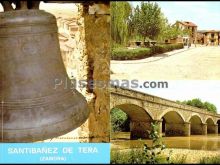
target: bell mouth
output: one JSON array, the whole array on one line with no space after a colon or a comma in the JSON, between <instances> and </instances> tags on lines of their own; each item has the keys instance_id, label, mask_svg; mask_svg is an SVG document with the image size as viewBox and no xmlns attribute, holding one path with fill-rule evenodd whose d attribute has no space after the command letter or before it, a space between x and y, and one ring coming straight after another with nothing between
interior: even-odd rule
<instances>
[{"instance_id":1,"label":"bell mouth","mask_svg":"<svg viewBox=\"0 0 220 165\"><path fill-rule=\"evenodd\" d=\"M49 100L45 100L45 102L41 102L38 106L32 102L28 106L25 103L25 101L19 104L17 108L13 105L3 104L3 124L1 132L2 136L0 140L2 142L32 142L45 140L54 138L63 135L72 131L80 126L87 120L89 115L89 111L86 100L84 98L80 93L75 90L74 92L70 91L60 96L60 99L57 103L56 99L52 104ZM49 96L52 98L53 96Z\"/></svg>"}]
</instances>

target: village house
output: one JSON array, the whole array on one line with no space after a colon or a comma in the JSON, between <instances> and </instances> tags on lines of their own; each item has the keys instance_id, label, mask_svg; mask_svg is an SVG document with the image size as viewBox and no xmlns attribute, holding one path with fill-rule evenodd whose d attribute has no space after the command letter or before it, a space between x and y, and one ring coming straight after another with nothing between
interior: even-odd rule
<instances>
[{"instance_id":1,"label":"village house","mask_svg":"<svg viewBox=\"0 0 220 165\"><path fill-rule=\"evenodd\" d=\"M185 32L190 34L186 35L188 34L182 35L180 35L174 38L170 38L165 40L165 43L169 43L173 44L178 43L183 43L185 45L191 44L196 42L197 40L197 25L191 22L187 21L178 21L173 25L176 26L183 31L185 31Z\"/></svg>"},{"instance_id":2,"label":"village house","mask_svg":"<svg viewBox=\"0 0 220 165\"><path fill-rule=\"evenodd\" d=\"M202 30L197 32L198 34L197 42L200 44L215 46L220 45L220 29L219 31L213 30Z\"/></svg>"},{"instance_id":3,"label":"village house","mask_svg":"<svg viewBox=\"0 0 220 165\"><path fill-rule=\"evenodd\" d=\"M189 34L189 35L182 36L183 42L186 46L187 43L191 43L191 44L196 42L197 40L197 25L192 22L186 21L177 21L176 24L180 29L187 32L188 30Z\"/></svg>"}]
</instances>

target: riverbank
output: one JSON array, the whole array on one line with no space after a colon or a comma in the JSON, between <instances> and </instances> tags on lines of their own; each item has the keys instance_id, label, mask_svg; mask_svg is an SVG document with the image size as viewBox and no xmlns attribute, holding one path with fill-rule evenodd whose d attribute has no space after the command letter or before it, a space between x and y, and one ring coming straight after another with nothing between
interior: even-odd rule
<instances>
[{"instance_id":1,"label":"riverbank","mask_svg":"<svg viewBox=\"0 0 220 165\"><path fill-rule=\"evenodd\" d=\"M198 150L182 149L168 148L170 149L166 149L162 152L161 156L167 157L171 151L170 157L170 161L171 163L180 164L191 164L189 163L195 164L204 163L204 159L206 162L207 163L220 163L220 152L218 151L214 151ZM131 158L130 158L131 156L134 160L136 156L138 160L141 156L136 153L140 153L141 149L125 149L123 150L113 150L111 156L111 162L119 162L119 164L124 162L125 163L130 163L125 161L127 158L129 162ZM131 155L131 153L134 153L134 155ZM117 159L122 159L120 160L115 160Z\"/></svg>"},{"instance_id":2,"label":"riverbank","mask_svg":"<svg viewBox=\"0 0 220 165\"><path fill-rule=\"evenodd\" d=\"M185 162L183 163L191 163L196 164L201 163L201 161L204 157L205 159L207 158L220 157L220 152L218 151L214 151L198 150L182 149L165 149L164 152L165 155L169 154L170 151L172 151L171 156L171 160L177 160L177 162L182 160Z\"/></svg>"}]
</instances>

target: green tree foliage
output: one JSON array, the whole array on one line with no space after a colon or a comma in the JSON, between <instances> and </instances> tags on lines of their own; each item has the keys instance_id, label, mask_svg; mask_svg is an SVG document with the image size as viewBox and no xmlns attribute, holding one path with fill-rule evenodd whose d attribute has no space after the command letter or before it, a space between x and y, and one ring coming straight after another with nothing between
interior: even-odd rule
<instances>
[{"instance_id":1,"label":"green tree foliage","mask_svg":"<svg viewBox=\"0 0 220 165\"><path fill-rule=\"evenodd\" d=\"M111 128L113 132L122 131L128 131L130 130L129 126L130 120L127 114L125 113L121 110L117 108L113 108L110 113L111 119Z\"/></svg>"},{"instance_id":2,"label":"green tree foliage","mask_svg":"<svg viewBox=\"0 0 220 165\"><path fill-rule=\"evenodd\" d=\"M113 42L117 43L118 44L122 44L120 45L126 44L128 36L128 22L131 11L131 7L129 3L125 1L126 2L120 2L114 1L116 2L111 2L111 35Z\"/></svg>"},{"instance_id":3,"label":"green tree foliage","mask_svg":"<svg viewBox=\"0 0 220 165\"><path fill-rule=\"evenodd\" d=\"M141 4L140 9L138 5L135 9L134 15L132 16L133 22L133 23L138 34L139 34L144 37L143 38L144 40L147 38L152 39L156 39L160 33L161 31L164 19L163 15L160 8L157 3L147 2L141 2Z\"/></svg>"},{"instance_id":4,"label":"green tree foliage","mask_svg":"<svg viewBox=\"0 0 220 165\"><path fill-rule=\"evenodd\" d=\"M164 42L165 39L175 38L180 35L184 35L190 33L186 30L181 30L178 26L169 24L167 19L162 12L160 6L155 2L141 2L140 6L137 5L135 8L132 8L129 2L120 2L114 1L116 2L111 2L111 35L113 43L113 47L121 45L124 46L128 43L128 41L132 39L137 40L155 40Z\"/></svg>"},{"instance_id":5,"label":"green tree foliage","mask_svg":"<svg viewBox=\"0 0 220 165\"><path fill-rule=\"evenodd\" d=\"M166 24L163 29L163 30L160 35L159 37L161 37L158 39L162 40L175 38L179 36L181 36L186 34L188 33L182 30L177 26L175 25L177 24L172 25L167 22L166 23Z\"/></svg>"},{"instance_id":6,"label":"green tree foliage","mask_svg":"<svg viewBox=\"0 0 220 165\"><path fill-rule=\"evenodd\" d=\"M138 40L140 40L138 39L142 37L141 36L138 32L137 24L139 20L140 16L139 17L140 10L138 5L131 13L128 21L128 33L130 37L130 38L134 38Z\"/></svg>"},{"instance_id":7,"label":"green tree foliage","mask_svg":"<svg viewBox=\"0 0 220 165\"><path fill-rule=\"evenodd\" d=\"M205 109L210 112L217 113L217 109L215 105L211 103L207 102L202 102L199 98L195 98L195 99L183 101L184 102L178 101L177 102L177 103L181 103L192 106L197 107L203 109Z\"/></svg>"},{"instance_id":8,"label":"green tree foliage","mask_svg":"<svg viewBox=\"0 0 220 165\"><path fill-rule=\"evenodd\" d=\"M207 102L202 103L204 104L204 108L211 112L216 113L217 113L217 109L215 105L211 103Z\"/></svg>"}]
</instances>

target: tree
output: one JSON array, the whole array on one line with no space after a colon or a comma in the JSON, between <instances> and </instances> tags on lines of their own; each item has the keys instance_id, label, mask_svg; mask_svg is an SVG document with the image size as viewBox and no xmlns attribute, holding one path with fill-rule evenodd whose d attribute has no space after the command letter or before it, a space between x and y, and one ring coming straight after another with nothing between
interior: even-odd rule
<instances>
[{"instance_id":1,"label":"tree","mask_svg":"<svg viewBox=\"0 0 220 165\"><path fill-rule=\"evenodd\" d=\"M205 109L206 109L211 112L216 113L217 113L217 109L215 105L213 104L208 102L204 102L204 105Z\"/></svg>"},{"instance_id":2,"label":"tree","mask_svg":"<svg viewBox=\"0 0 220 165\"><path fill-rule=\"evenodd\" d=\"M131 39L132 38L138 38L140 34L138 32L137 24L139 20L139 16L140 10L138 5L137 4L136 8L134 8L130 15L128 22L128 33Z\"/></svg>"},{"instance_id":3,"label":"tree","mask_svg":"<svg viewBox=\"0 0 220 165\"><path fill-rule=\"evenodd\" d=\"M192 106L203 109L205 109L210 112L215 113L217 113L217 109L215 105L206 101L207 102L203 102L198 98L197 98L190 100L186 100L182 102L181 101L177 101L175 102L180 103Z\"/></svg>"},{"instance_id":4,"label":"tree","mask_svg":"<svg viewBox=\"0 0 220 165\"><path fill-rule=\"evenodd\" d=\"M113 42L117 43L118 44L122 44L120 45L126 44L128 36L128 21L131 11L131 7L129 3L127 2L119 2L115 1L117 2L111 2L111 35Z\"/></svg>"},{"instance_id":5,"label":"tree","mask_svg":"<svg viewBox=\"0 0 220 165\"><path fill-rule=\"evenodd\" d=\"M121 110L117 108L113 108L110 113L111 119L111 128L113 132L122 131L128 131L130 130L129 126L130 120L128 117L128 115Z\"/></svg>"},{"instance_id":6,"label":"tree","mask_svg":"<svg viewBox=\"0 0 220 165\"><path fill-rule=\"evenodd\" d=\"M164 20L163 15L160 8L157 3L146 2L142 2L141 5L141 7L137 6L134 13L133 17L133 21L137 30L137 33L143 36L143 37L144 42L146 38L152 39L156 39L160 33L162 28L161 29Z\"/></svg>"},{"instance_id":7,"label":"tree","mask_svg":"<svg viewBox=\"0 0 220 165\"><path fill-rule=\"evenodd\" d=\"M164 21L161 32L159 36L160 41L164 41L166 39L171 39L176 38L180 36L189 35L190 33L191 32L187 29L185 29L183 30L178 27L176 23L172 25L168 23L168 20L166 19L164 19Z\"/></svg>"}]
</instances>

